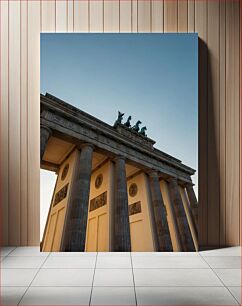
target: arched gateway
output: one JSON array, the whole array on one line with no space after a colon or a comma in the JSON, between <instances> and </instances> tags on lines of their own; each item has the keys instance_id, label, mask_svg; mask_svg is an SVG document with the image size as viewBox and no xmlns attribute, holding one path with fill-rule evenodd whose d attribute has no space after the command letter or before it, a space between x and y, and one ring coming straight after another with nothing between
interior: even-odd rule
<instances>
[{"instance_id":1,"label":"arched gateway","mask_svg":"<svg viewBox=\"0 0 242 306\"><path fill-rule=\"evenodd\" d=\"M43 251L192 251L197 250L197 210L198 206L191 177L196 172L175 158L154 148L154 141L119 122L113 127L59 99L47 93L40 96L41 107L40 128L40 158L41 168L54 171L58 174L41 245Z\"/></svg>"}]
</instances>

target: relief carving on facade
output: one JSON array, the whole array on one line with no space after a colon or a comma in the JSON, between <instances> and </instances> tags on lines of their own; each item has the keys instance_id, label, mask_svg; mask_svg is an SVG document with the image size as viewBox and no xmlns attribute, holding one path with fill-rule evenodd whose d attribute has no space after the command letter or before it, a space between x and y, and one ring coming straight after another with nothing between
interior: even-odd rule
<instances>
[{"instance_id":1,"label":"relief carving on facade","mask_svg":"<svg viewBox=\"0 0 242 306\"><path fill-rule=\"evenodd\" d=\"M90 212L95 210L107 204L107 191L105 191L105 192L96 197L92 199L91 198L90 204L89 212L90 210Z\"/></svg>"},{"instance_id":2,"label":"relief carving on facade","mask_svg":"<svg viewBox=\"0 0 242 306\"><path fill-rule=\"evenodd\" d=\"M137 202L136 202L132 204L129 205L129 216L139 213L141 213L141 202L139 201Z\"/></svg>"},{"instance_id":3,"label":"relief carving on facade","mask_svg":"<svg viewBox=\"0 0 242 306\"><path fill-rule=\"evenodd\" d=\"M58 204L60 202L65 198L66 198L68 189L68 185L70 184L67 184L63 187L56 193L53 205L54 206Z\"/></svg>"}]
</instances>

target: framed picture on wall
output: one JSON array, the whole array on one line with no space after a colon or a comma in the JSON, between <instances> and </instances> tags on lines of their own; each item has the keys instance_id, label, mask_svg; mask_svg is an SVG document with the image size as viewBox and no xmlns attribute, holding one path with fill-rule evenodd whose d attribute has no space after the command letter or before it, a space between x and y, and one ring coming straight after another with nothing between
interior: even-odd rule
<instances>
[{"instance_id":1,"label":"framed picture on wall","mask_svg":"<svg viewBox=\"0 0 242 306\"><path fill-rule=\"evenodd\" d=\"M122 251L152 252L181 251L198 251L198 76L198 34L46 34L41 34L41 92L40 96L41 166L41 251Z\"/></svg>"}]
</instances>

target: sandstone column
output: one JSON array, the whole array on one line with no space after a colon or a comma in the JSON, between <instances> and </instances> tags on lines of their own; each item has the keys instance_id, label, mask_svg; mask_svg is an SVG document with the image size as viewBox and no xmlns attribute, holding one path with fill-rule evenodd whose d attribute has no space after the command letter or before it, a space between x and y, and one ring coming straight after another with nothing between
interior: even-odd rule
<instances>
[{"instance_id":1,"label":"sandstone column","mask_svg":"<svg viewBox=\"0 0 242 306\"><path fill-rule=\"evenodd\" d=\"M127 185L126 178L125 159L119 156L114 159L115 164L115 168L114 173L115 173L114 184L115 188L114 195L114 232L113 251L124 251L128 252L131 251L131 245L130 230L128 208L128 204Z\"/></svg>"},{"instance_id":2,"label":"sandstone column","mask_svg":"<svg viewBox=\"0 0 242 306\"><path fill-rule=\"evenodd\" d=\"M47 143L49 139L52 134L52 133L51 129L43 125L41 125L40 128L40 160L42 160L46 147Z\"/></svg>"},{"instance_id":3,"label":"sandstone column","mask_svg":"<svg viewBox=\"0 0 242 306\"><path fill-rule=\"evenodd\" d=\"M169 188L170 194L176 217L179 232L181 239L182 247L183 251L195 251L195 248L190 229L189 225L185 211L180 193L178 183L176 178L171 178L169 181Z\"/></svg>"},{"instance_id":4,"label":"sandstone column","mask_svg":"<svg viewBox=\"0 0 242 306\"><path fill-rule=\"evenodd\" d=\"M70 191L70 198L68 210L67 221L66 229L64 235L64 242L63 249L66 251L85 251L86 229L87 225L90 184L92 166L93 146L89 144L83 144L79 153L78 159L74 175L72 187Z\"/></svg>"},{"instance_id":5,"label":"sandstone column","mask_svg":"<svg viewBox=\"0 0 242 306\"><path fill-rule=\"evenodd\" d=\"M192 214L193 219L195 227L195 228L198 234L198 204L197 200L192 184L187 184L186 187L186 189L190 205L190 207Z\"/></svg>"},{"instance_id":6,"label":"sandstone column","mask_svg":"<svg viewBox=\"0 0 242 306\"><path fill-rule=\"evenodd\" d=\"M152 204L154 215L154 219L157 242L157 246L158 250L156 251L172 251L172 244L167 221L166 211L163 200L160 188L158 173L156 171L152 171L148 173L149 175L150 187Z\"/></svg>"}]
</instances>

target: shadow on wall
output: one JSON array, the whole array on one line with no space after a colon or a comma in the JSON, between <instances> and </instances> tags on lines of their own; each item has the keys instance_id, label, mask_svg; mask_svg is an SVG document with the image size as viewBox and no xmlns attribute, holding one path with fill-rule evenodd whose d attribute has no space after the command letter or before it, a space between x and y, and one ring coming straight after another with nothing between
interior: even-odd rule
<instances>
[{"instance_id":1,"label":"shadow on wall","mask_svg":"<svg viewBox=\"0 0 242 306\"><path fill-rule=\"evenodd\" d=\"M199 205L198 222L199 226L198 237L199 245L200 249L206 249L216 247L221 247L225 245L225 242L222 238L221 232L225 231L225 220L220 218L220 205L221 207L220 194L221 177L220 170L220 158L219 154L220 150L219 119L220 114L219 103L217 104L219 92L219 84L214 84L212 80L216 79L219 83L219 75L215 76L211 75L217 70L211 65L217 65L218 61L210 51L205 43L199 37L199 51L198 80L199 84L198 89L199 117L199 148L198 152L199 168Z\"/></svg>"}]
</instances>

